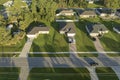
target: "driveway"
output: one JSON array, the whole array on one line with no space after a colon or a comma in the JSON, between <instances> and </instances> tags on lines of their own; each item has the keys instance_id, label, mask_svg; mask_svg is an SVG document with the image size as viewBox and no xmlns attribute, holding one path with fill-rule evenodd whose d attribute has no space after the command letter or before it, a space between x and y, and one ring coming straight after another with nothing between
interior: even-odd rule
<instances>
[{"instance_id":1,"label":"driveway","mask_svg":"<svg viewBox=\"0 0 120 80\"><path fill-rule=\"evenodd\" d=\"M99 39L96 37L96 41L93 41L95 47L97 51L101 53L101 52L105 52L101 44Z\"/></svg>"},{"instance_id":2,"label":"driveway","mask_svg":"<svg viewBox=\"0 0 120 80\"><path fill-rule=\"evenodd\" d=\"M20 53L19 57L27 57L32 44L33 40L34 39L27 39L27 40L23 48L21 53Z\"/></svg>"}]
</instances>

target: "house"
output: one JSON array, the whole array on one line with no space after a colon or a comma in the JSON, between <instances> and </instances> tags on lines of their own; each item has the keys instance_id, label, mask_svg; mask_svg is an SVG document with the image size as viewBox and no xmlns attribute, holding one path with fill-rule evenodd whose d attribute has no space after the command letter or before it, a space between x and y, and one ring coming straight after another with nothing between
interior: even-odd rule
<instances>
[{"instance_id":1,"label":"house","mask_svg":"<svg viewBox=\"0 0 120 80\"><path fill-rule=\"evenodd\" d=\"M24 2L28 4L28 6L30 6L32 2L32 0L22 0L22 2Z\"/></svg>"},{"instance_id":2,"label":"house","mask_svg":"<svg viewBox=\"0 0 120 80\"><path fill-rule=\"evenodd\" d=\"M71 9L65 9L61 10L58 14L55 15L57 16L62 15L67 16L71 16L75 14L75 12Z\"/></svg>"},{"instance_id":3,"label":"house","mask_svg":"<svg viewBox=\"0 0 120 80\"><path fill-rule=\"evenodd\" d=\"M96 11L97 14L102 17L109 16L114 16L115 14L113 10L109 8L97 8Z\"/></svg>"},{"instance_id":4,"label":"house","mask_svg":"<svg viewBox=\"0 0 120 80\"><path fill-rule=\"evenodd\" d=\"M90 36L92 37L96 37L100 35L102 35L106 33L108 33L108 29L105 27L106 26L100 23L93 23L95 24L90 24L86 26L86 29Z\"/></svg>"},{"instance_id":5,"label":"house","mask_svg":"<svg viewBox=\"0 0 120 80\"><path fill-rule=\"evenodd\" d=\"M117 9L116 11L116 15L120 17L120 9Z\"/></svg>"},{"instance_id":6,"label":"house","mask_svg":"<svg viewBox=\"0 0 120 80\"><path fill-rule=\"evenodd\" d=\"M113 27L113 30L118 33L120 34L120 26L115 26L117 27Z\"/></svg>"},{"instance_id":7,"label":"house","mask_svg":"<svg viewBox=\"0 0 120 80\"><path fill-rule=\"evenodd\" d=\"M89 4L93 4L95 2L100 0L86 0Z\"/></svg>"},{"instance_id":8,"label":"house","mask_svg":"<svg viewBox=\"0 0 120 80\"><path fill-rule=\"evenodd\" d=\"M11 7L13 4L14 3L13 0L9 1L7 1L7 2L2 5L6 7Z\"/></svg>"},{"instance_id":9,"label":"house","mask_svg":"<svg viewBox=\"0 0 120 80\"><path fill-rule=\"evenodd\" d=\"M75 24L72 22L59 22L59 30L60 34L67 34L68 37L74 37L76 33L75 32Z\"/></svg>"},{"instance_id":10,"label":"house","mask_svg":"<svg viewBox=\"0 0 120 80\"><path fill-rule=\"evenodd\" d=\"M6 30L11 30L13 28L13 24L11 23L12 24L7 24L6 26Z\"/></svg>"},{"instance_id":11,"label":"house","mask_svg":"<svg viewBox=\"0 0 120 80\"><path fill-rule=\"evenodd\" d=\"M37 26L36 26L31 29L27 34L27 37L30 38L38 38L36 37L40 34L49 34L49 28L45 26L41 25Z\"/></svg>"},{"instance_id":12,"label":"house","mask_svg":"<svg viewBox=\"0 0 120 80\"><path fill-rule=\"evenodd\" d=\"M93 4L94 2L94 0L86 0L89 4Z\"/></svg>"},{"instance_id":13,"label":"house","mask_svg":"<svg viewBox=\"0 0 120 80\"><path fill-rule=\"evenodd\" d=\"M95 11L93 10L85 10L80 14L78 15L82 18L87 18L96 17L97 15Z\"/></svg>"}]
</instances>

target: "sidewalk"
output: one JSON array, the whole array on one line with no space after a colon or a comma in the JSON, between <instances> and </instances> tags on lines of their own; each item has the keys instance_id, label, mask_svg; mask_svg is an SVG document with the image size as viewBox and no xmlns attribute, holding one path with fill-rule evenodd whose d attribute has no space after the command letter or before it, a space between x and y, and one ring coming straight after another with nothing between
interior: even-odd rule
<instances>
[{"instance_id":1,"label":"sidewalk","mask_svg":"<svg viewBox=\"0 0 120 80\"><path fill-rule=\"evenodd\" d=\"M21 53L20 53L19 57L27 57L27 53L28 54L32 44L33 40L33 39L28 40L30 39L28 39L25 44L23 48Z\"/></svg>"},{"instance_id":2,"label":"sidewalk","mask_svg":"<svg viewBox=\"0 0 120 80\"><path fill-rule=\"evenodd\" d=\"M95 67L86 67L90 73L91 79L92 80L99 80L97 75L95 71Z\"/></svg>"}]
</instances>

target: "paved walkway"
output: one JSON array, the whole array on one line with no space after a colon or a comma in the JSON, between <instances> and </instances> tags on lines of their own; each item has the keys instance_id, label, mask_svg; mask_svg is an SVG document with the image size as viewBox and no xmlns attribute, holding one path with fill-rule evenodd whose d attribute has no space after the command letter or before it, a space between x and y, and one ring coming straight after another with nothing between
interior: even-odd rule
<instances>
[{"instance_id":1,"label":"paved walkway","mask_svg":"<svg viewBox=\"0 0 120 80\"><path fill-rule=\"evenodd\" d=\"M27 40L24 46L22 51L19 56L19 58L20 56L22 60L22 56L23 57L27 58L24 60L24 64L27 66L22 66L20 72L20 74L18 80L27 80L29 73L30 69L29 66L30 68L28 61L27 60L28 54L32 44L33 40L34 39L27 39Z\"/></svg>"},{"instance_id":2,"label":"paved walkway","mask_svg":"<svg viewBox=\"0 0 120 80\"><path fill-rule=\"evenodd\" d=\"M30 69L29 66L24 66L26 67L21 67L21 68L18 80L27 80L29 73Z\"/></svg>"},{"instance_id":3,"label":"paved walkway","mask_svg":"<svg viewBox=\"0 0 120 80\"><path fill-rule=\"evenodd\" d=\"M95 67L86 67L90 73L91 79L92 80L99 80L97 75L95 71Z\"/></svg>"},{"instance_id":4,"label":"paved walkway","mask_svg":"<svg viewBox=\"0 0 120 80\"><path fill-rule=\"evenodd\" d=\"M27 57L32 44L33 40L34 39L28 39L25 44L21 53L20 53L19 57Z\"/></svg>"}]
</instances>

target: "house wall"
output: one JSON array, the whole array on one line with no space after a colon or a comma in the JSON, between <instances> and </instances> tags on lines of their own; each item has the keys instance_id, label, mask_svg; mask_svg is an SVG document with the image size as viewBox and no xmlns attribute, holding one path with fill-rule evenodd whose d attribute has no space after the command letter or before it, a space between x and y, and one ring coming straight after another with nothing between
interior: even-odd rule
<instances>
[{"instance_id":1,"label":"house wall","mask_svg":"<svg viewBox=\"0 0 120 80\"><path fill-rule=\"evenodd\" d=\"M27 37L30 38L36 38L38 36L34 35L27 34Z\"/></svg>"},{"instance_id":2,"label":"house wall","mask_svg":"<svg viewBox=\"0 0 120 80\"><path fill-rule=\"evenodd\" d=\"M39 34L49 34L49 31L39 31Z\"/></svg>"},{"instance_id":3,"label":"house wall","mask_svg":"<svg viewBox=\"0 0 120 80\"><path fill-rule=\"evenodd\" d=\"M60 31L60 34L64 34L66 32L64 31Z\"/></svg>"},{"instance_id":4,"label":"house wall","mask_svg":"<svg viewBox=\"0 0 120 80\"><path fill-rule=\"evenodd\" d=\"M99 35L99 33L90 33L90 34L91 37L95 37Z\"/></svg>"},{"instance_id":5,"label":"house wall","mask_svg":"<svg viewBox=\"0 0 120 80\"><path fill-rule=\"evenodd\" d=\"M95 15L80 15L81 18L85 18L96 17Z\"/></svg>"},{"instance_id":6,"label":"house wall","mask_svg":"<svg viewBox=\"0 0 120 80\"><path fill-rule=\"evenodd\" d=\"M107 14L103 13L101 13L100 16L105 17L103 16L107 16Z\"/></svg>"},{"instance_id":7,"label":"house wall","mask_svg":"<svg viewBox=\"0 0 120 80\"><path fill-rule=\"evenodd\" d=\"M75 33L67 33L67 36L70 37L74 37L75 35Z\"/></svg>"},{"instance_id":8,"label":"house wall","mask_svg":"<svg viewBox=\"0 0 120 80\"><path fill-rule=\"evenodd\" d=\"M100 35L102 33L105 34L103 33L108 33L108 30L104 31L99 31Z\"/></svg>"}]
</instances>

